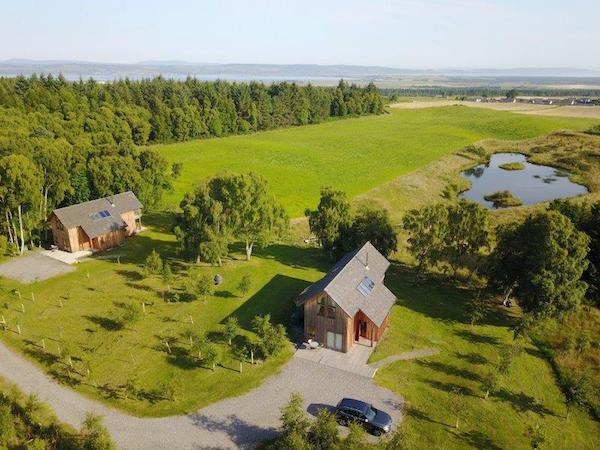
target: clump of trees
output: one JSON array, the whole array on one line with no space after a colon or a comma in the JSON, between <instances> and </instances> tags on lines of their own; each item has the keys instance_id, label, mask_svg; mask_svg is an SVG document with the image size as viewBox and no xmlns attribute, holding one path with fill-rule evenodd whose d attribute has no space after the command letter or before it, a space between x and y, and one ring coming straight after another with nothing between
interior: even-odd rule
<instances>
[{"instance_id":1,"label":"clump of trees","mask_svg":"<svg viewBox=\"0 0 600 450\"><path fill-rule=\"evenodd\" d=\"M55 449L113 450L115 446L110 435L102 423L102 418L88 413L80 431L72 431L62 426L41 402L36 395L23 396L17 389L14 388L0 394L0 448Z\"/></svg>"},{"instance_id":2,"label":"clump of trees","mask_svg":"<svg viewBox=\"0 0 600 450\"><path fill-rule=\"evenodd\" d=\"M320 200L317 209L313 211L307 210L306 214L309 219L310 230L316 236L324 250L330 257L336 258L347 252L359 247L369 240L385 257L397 249L397 237L386 210L376 209L362 206L355 215L352 211L350 204L345 193L330 187L324 187L321 191Z\"/></svg>"},{"instance_id":3,"label":"clump of trees","mask_svg":"<svg viewBox=\"0 0 600 450\"><path fill-rule=\"evenodd\" d=\"M170 188L172 179L182 173L180 163L169 167L165 159L151 149L138 147L153 143L176 141L249 132L287 126L321 122L328 118L382 113L384 109L383 99L374 85L359 87L342 82L335 88L307 86L285 83L266 85L259 83L204 82L193 79L178 81L159 78L139 81L123 80L100 84L94 81L67 82L62 76L35 75L28 77L0 78L0 229L9 241L12 252L19 252L47 237L46 221L52 209L130 190L134 191L147 210L157 207L165 190ZM202 247L205 255L218 260L222 250L217 239Z\"/></svg>"},{"instance_id":4,"label":"clump of trees","mask_svg":"<svg viewBox=\"0 0 600 450\"><path fill-rule=\"evenodd\" d=\"M271 321L270 313L263 316L257 315L252 321L252 326L253 330L257 335L259 339L258 345L263 356L268 357L276 355L283 350L288 343L285 327L281 324L274 325Z\"/></svg>"},{"instance_id":5,"label":"clump of trees","mask_svg":"<svg viewBox=\"0 0 600 450\"><path fill-rule=\"evenodd\" d=\"M575 309L580 303L586 291L587 284L582 280L582 276L588 265L587 259L589 238L585 233L578 231L568 217L553 211L527 217L521 224L512 224L502 227L498 233L498 242L492 254L489 269L489 284L506 297L513 294L519 299L519 303L524 311L547 317Z\"/></svg>"},{"instance_id":6,"label":"clump of trees","mask_svg":"<svg viewBox=\"0 0 600 450\"><path fill-rule=\"evenodd\" d=\"M403 219L403 226L408 235L409 252L416 258L420 272L427 268L441 267L445 272L449 267L455 273L461 268L467 268L475 272L479 271L482 261L483 253L490 245L489 219L487 210L479 204L462 200L455 204L436 204L408 212Z\"/></svg>"},{"instance_id":7,"label":"clump of trees","mask_svg":"<svg viewBox=\"0 0 600 450\"><path fill-rule=\"evenodd\" d=\"M229 245L234 239L245 243L246 260L250 260L255 244L265 245L280 236L288 227L288 218L283 208L268 191L267 180L253 172L239 175L227 174L214 177L203 182L191 193L186 194L181 204L182 212L178 218L178 223L175 232L182 252L190 257L220 265L227 254Z\"/></svg>"},{"instance_id":8,"label":"clump of trees","mask_svg":"<svg viewBox=\"0 0 600 450\"><path fill-rule=\"evenodd\" d=\"M600 307L600 202L592 204L586 203L577 203L566 200L554 200L550 206L551 210L557 211L569 218L576 228L587 235L589 239L589 251L587 255L588 264L582 276L582 280L587 283L586 299L591 304Z\"/></svg>"},{"instance_id":9,"label":"clump of trees","mask_svg":"<svg viewBox=\"0 0 600 450\"><path fill-rule=\"evenodd\" d=\"M344 438L340 435L335 416L326 409L321 409L317 412L315 420L309 421L304 413L303 399L299 393L292 393L289 402L281 408L281 424L279 436L265 447L269 450L361 450L371 447L367 440L367 436L364 428L357 424L350 424L348 433ZM386 450L407 450L416 448L416 442L402 427L388 439L378 443L377 447Z\"/></svg>"}]
</instances>

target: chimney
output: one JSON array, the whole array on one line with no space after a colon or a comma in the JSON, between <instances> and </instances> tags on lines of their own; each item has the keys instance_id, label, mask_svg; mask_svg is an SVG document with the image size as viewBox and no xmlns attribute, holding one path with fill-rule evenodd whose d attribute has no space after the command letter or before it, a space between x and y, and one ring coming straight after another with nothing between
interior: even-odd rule
<instances>
[{"instance_id":1,"label":"chimney","mask_svg":"<svg viewBox=\"0 0 600 450\"><path fill-rule=\"evenodd\" d=\"M368 271L369 269L369 254L367 250L366 255L366 262L365 267Z\"/></svg>"}]
</instances>

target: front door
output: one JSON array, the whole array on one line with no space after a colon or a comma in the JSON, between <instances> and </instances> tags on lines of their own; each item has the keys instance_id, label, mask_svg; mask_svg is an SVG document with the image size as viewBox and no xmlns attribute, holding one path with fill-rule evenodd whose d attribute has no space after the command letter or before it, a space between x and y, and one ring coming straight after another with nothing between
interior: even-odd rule
<instances>
[{"instance_id":1,"label":"front door","mask_svg":"<svg viewBox=\"0 0 600 450\"><path fill-rule=\"evenodd\" d=\"M367 322L363 320L361 320L359 326L360 332L360 336L363 337L367 337Z\"/></svg>"}]
</instances>

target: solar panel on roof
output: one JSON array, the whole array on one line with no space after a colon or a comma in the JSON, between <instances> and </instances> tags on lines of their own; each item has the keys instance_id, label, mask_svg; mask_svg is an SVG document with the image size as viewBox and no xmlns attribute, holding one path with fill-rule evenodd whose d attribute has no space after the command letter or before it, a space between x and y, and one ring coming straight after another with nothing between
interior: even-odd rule
<instances>
[{"instance_id":1,"label":"solar panel on roof","mask_svg":"<svg viewBox=\"0 0 600 450\"><path fill-rule=\"evenodd\" d=\"M90 218L94 221L100 220L100 219L108 217L111 215L109 211L107 210L101 210L103 211L96 212L90 215Z\"/></svg>"},{"instance_id":2,"label":"solar panel on roof","mask_svg":"<svg viewBox=\"0 0 600 450\"><path fill-rule=\"evenodd\" d=\"M366 275L357 287L357 290L365 297L367 297L372 291L375 285L375 283L368 277Z\"/></svg>"}]
</instances>

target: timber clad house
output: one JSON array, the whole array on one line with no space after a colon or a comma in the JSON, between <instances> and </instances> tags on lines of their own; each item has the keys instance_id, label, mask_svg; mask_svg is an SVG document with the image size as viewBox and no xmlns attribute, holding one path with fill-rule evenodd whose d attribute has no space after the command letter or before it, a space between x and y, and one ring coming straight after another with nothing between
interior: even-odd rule
<instances>
[{"instance_id":1,"label":"timber clad house","mask_svg":"<svg viewBox=\"0 0 600 450\"><path fill-rule=\"evenodd\" d=\"M54 242L58 249L69 252L75 252L89 250L104 250L118 246L123 240L141 230L141 213L142 205L132 191L122 193L54 210L49 220L51 224Z\"/></svg>"},{"instance_id":2,"label":"timber clad house","mask_svg":"<svg viewBox=\"0 0 600 450\"><path fill-rule=\"evenodd\" d=\"M311 339L328 348L347 353L356 342L367 341L372 346L380 339L388 323L389 313L396 300L395 296L383 283L385 275L390 263L371 243L367 242L363 247L346 255L320 280L307 288L294 300L299 309L299 316L304 322L304 336L306 340Z\"/></svg>"}]
</instances>

